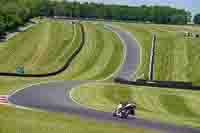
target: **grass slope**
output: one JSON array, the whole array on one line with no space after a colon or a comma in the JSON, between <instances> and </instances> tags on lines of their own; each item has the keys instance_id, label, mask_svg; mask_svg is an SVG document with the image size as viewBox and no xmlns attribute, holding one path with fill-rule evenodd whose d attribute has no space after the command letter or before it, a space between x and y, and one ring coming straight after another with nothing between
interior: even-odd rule
<instances>
[{"instance_id":1,"label":"grass slope","mask_svg":"<svg viewBox=\"0 0 200 133\"><path fill-rule=\"evenodd\" d=\"M118 24L123 28L131 32L137 39L140 43L142 51L142 62L139 68L137 75L139 76L144 73L144 78L148 78L149 57L150 53L152 33L156 33L158 39L156 48L155 63L155 80L168 80L187 81L191 81L195 84L200 84L200 73L198 69L200 65L198 62L199 58L200 44L200 38L184 38L184 31L196 32L200 32L200 28L196 27L188 26L175 26L165 25L143 24Z\"/></svg>"},{"instance_id":2,"label":"grass slope","mask_svg":"<svg viewBox=\"0 0 200 133\"><path fill-rule=\"evenodd\" d=\"M67 52L68 56L70 55L68 52L72 52L78 45L73 43L71 43L74 38L73 38L75 34L75 38L76 36L75 32L72 25L71 24L67 24L62 21L46 21L42 23L41 23L25 32L23 32L18 35L17 36L1 45L0 50L1 54L0 59L1 62L0 67L0 71L5 72L15 72L16 67L19 66L24 66L25 68L25 72L30 73L44 73L54 71L56 70L67 61L67 57L63 55ZM77 30L77 28L74 29Z\"/></svg>"},{"instance_id":3,"label":"grass slope","mask_svg":"<svg viewBox=\"0 0 200 133\"><path fill-rule=\"evenodd\" d=\"M85 106L95 109L105 111L113 111L114 109L120 101L134 101L137 105L137 109L136 113L137 117L140 117L152 120L156 120L183 125L187 125L196 127L200 127L199 125L200 121L200 108L199 106L200 102L199 98L200 92L187 91L181 90L165 89L165 90L157 88L146 87L128 86L116 84L110 84L95 83L91 84L86 84L76 88L71 92L72 96L76 101Z\"/></svg>"},{"instance_id":4,"label":"grass slope","mask_svg":"<svg viewBox=\"0 0 200 133\"><path fill-rule=\"evenodd\" d=\"M101 25L95 25L91 23L84 23L84 25L86 33L86 39L85 46L69 68L68 70L69 70L68 76L73 78L74 79L102 79L106 78L115 72L118 68L122 61L123 57L123 47L120 40L119 39L116 34L112 32L107 30Z\"/></svg>"},{"instance_id":5,"label":"grass slope","mask_svg":"<svg viewBox=\"0 0 200 133\"><path fill-rule=\"evenodd\" d=\"M119 40L115 34L111 32L104 29L102 25L96 26L88 23L83 25L87 31L87 42L80 54L73 62L71 65L71 67L64 72L58 75L52 77L44 78L24 78L4 77L0 77L0 94L7 94L12 92L17 89L25 87L31 84L39 83L44 82L48 82L51 80L76 79L101 79L107 77L114 72L115 72L121 62L122 58L122 46ZM28 111L6 107L2 105L0 108L0 132L7 133L11 133L18 132L22 133L31 132L35 133L36 132L43 133L50 132L55 133L53 132L65 133L63 132L78 133L82 133L89 132L87 133L100 132L107 132L111 133L113 132L118 133L123 132L127 133L131 132L142 133L149 132L149 130L142 129L136 128L128 128L128 125L106 123L102 122L98 122L94 120L86 120L75 116L63 114L54 113L36 112ZM67 58L78 45L80 42L80 35L77 35L77 37L72 44L67 44L68 40L72 40L71 33L72 27L63 32L63 22L57 22L56 20L55 24L51 24L48 22L43 23L24 33L19 34L12 40L14 44L13 45L10 41L9 44L3 45L0 49L15 49L16 45L22 43L24 46L15 54L22 54L27 57L30 51L25 54L19 52L28 48L27 44L23 43L23 38L29 38L33 37L32 30L36 30L35 33L37 39L43 42L45 42L44 51L37 51L37 53L32 52L30 56L29 54L31 60L22 60L16 56L17 60L16 65L20 60L22 63L36 61L34 68L38 65L43 65L48 68L54 65L60 65L63 60L64 62ZM46 42L46 34L52 34L47 38L54 42ZM58 35L64 33L60 37L63 41L57 40ZM39 30L46 31L45 35L41 34ZM87 63L89 63L92 62L92 66L88 68ZM40 59L33 57L41 54ZM80 32L80 28L76 28L78 34ZM32 39L28 39L30 41L25 43L31 43ZM54 25L52 28L49 28L50 25ZM17 38L22 38L17 41L16 37ZM52 54L52 57L47 55ZM33 71L38 73L38 70ZM33 51L37 49L32 48ZM85 127L83 128L76 128L78 127ZM38 33L41 36L37 36ZM43 43L39 44L43 46ZM31 67L33 65L30 63ZM13 70L15 67L13 65ZM33 45L35 45L36 41Z\"/></svg>"},{"instance_id":6,"label":"grass slope","mask_svg":"<svg viewBox=\"0 0 200 133\"><path fill-rule=\"evenodd\" d=\"M31 111L15 109L8 107L0 106L0 132L3 133L56 133L99 133L97 132L104 133L122 133L120 132L127 133L147 133L151 132L153 133L153 131L151 131L139 128L130 128L126 125L122 124L113 124L105 122L98 122L94 120L90 120L71 115L52 113L43 112Z\"/></svg>"},{"instance_id":7,"label":"grass slope","mask_svg":"<svg viewBox=\"0 0 200 133\"><path fill-rule=\"evenodd\" d=\"M0 77L0 94L6 94L20 88L22 88L30 84L40 83L43 82L47 82L51 80L63 80L80 79L84 80L89 79L103 79L109 76L118 69L123 57L123 47L120 41L117 36L113 33L104 29L102 25L96 25L89 23L84 23L84 27L86 31L86 43L81 51L66 71L58 75L52 77L44 78L22 78L4 77ZM49 47L45 51L46 55L41 56L41 60L35 63L43 64L47 70L48 67L55 67L55 65L58 67L67 60L67 59L72 52L80 43L80 27L76 27L77 34L72 44L68 42L66 46L64 42L61 44L55 44L56 42ZM27 31L16 36L16 38L21 38L21 36L26 36L33 35ZM60 28L55 31L54 35L60 34L64 29ZM5 51L4 47L12 49L15 45L8 44L10 47L2 44L2 47ZM59 24L63 25L63 22L56 22L51 23L56 23L55 25ZM45 30L45 24L51 22L47 22L40 25L39 26L43 25ZM39 28L35 34L40 34ZM40 40L44 39L42 34ZM70 25L65 29L70 29ZM35 69L34 73L39 72ZM56 49L55 54L53 50L53 49ZM52 52L51 58L47 55L51 55ZM62 27L61 25L57 27ZM0 57L4 55L3 53ZM18 50L18 54L20 53ZM33 55L37 55L36 53ZM49 59L49 63L47 62ZM72 31L72 26L71 29ZM71 31L66 31L69 32ZM31 60L26 60L29 61Z\"/></svg>"},{"instance_id":8,"label":"grass slope","mask_svg":"<svg viewBox=\"0 0 200 133\"><path fill-rule=\"evenodd\" d=\"M24 32L17 34L17 36L13 38L9 41L1 44L0 49L1 53L0 58L3 63L0 64L0 71L4 71L15 72L16 66L21 64L25 65L25 72L34 74L43 73L54 71L61 67L71 55L74 50L80 45L81 33L80 28L77 24L75 27L75 32L71 24L65 24L64 21L59 21L45 20L44 22L35 26ZM12 92L19 88L23 88L28 85L37 83L46 82L50 80L60 80L64 78L59 75L49 78L30 78L4 77L0 76L0 94L7 94ZM7 58L8 60L3 59Z\"/></svg>"}]
</instances>

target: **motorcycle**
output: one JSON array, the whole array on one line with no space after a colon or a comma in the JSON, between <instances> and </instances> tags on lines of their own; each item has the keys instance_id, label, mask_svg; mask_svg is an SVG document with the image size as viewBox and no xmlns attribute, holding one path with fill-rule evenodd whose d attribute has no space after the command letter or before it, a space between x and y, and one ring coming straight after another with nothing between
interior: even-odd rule
<instances>
[{"instance_id":1,"label":"motorcycle","mask_svg":"<svg viewBox=\"0 0 200 133\"><path fill-rule=\"evenodd\" d=\"M135 116L135 112L136 106L135 104L127 104L125 105L118 105L118 106L113 113L113 117L118 117L123 119L127 119L129 115Z\"/></svg>"}]
</instances>

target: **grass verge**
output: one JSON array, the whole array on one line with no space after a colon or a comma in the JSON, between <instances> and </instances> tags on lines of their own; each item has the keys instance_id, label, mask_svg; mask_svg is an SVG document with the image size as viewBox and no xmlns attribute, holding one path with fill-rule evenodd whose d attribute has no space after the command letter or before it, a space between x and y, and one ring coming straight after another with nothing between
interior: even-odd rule
<instances>
[{"instance_id":1,"label":"grass verge","mask_svg":"<svg viewBox=\"0 0 200 133\"><path fill-rule=\"evenodd\" d=\"M17 66L24 66L26 73L34 74L51 72L56 70L65 63L68 57L72 52L78 45L72 42L78 40L79 43L78 37L79 33L77 26L73 26L62 21L46 21L42 23L35 26L31 28L27 31L20 33L17 36L6 42L1 44L0 50L1 54L0 59L1 62L0 67L0 71L5 72L11 72L15 73ZM67 52L67 57L66 55Z\"/></svg>"},{"instance_id":2,"label":"grass verge","mask_svg":"<svg viewBox=\"0 0 200 133\"><path fill-rule=\"evenodd\" d=\"M142 62L139 67L139 70L136 76L144 75L142 78L148 79L149 59L150 52L151 46L152 33L155 33L157 36L157 42L155 56L155 80L167 80L186 81L190 81L196 84L200 84L200 73L198 69L200 65L199 62L200 40L199 38L187 38L183 36L185 31L198 33L200 32L200 28L196 27L188 26L176 26L166 25L144 24L130 24L120 23L122 24L117 23L120 27L131 32L136 38L140 44L142 52Z\"/></svg>"},{"instance_id":3,"label":"grass verge","mask_svg":"<svg viewBox=\"0 0 200 133\"><path fill-rule=\"evenodd\" d=\"M89 79L104 79L109 76L117 70L123 58L123 47L121 43L116 34L112 32L107 30L101 25L96 25L89 23L84 23L84 27L86 31L86 43L83 48L71 64L67 70L62 73L55 76L50 77L46 78L24 78L4 77L0 77L0 94L5 94L10 93L16 89L23 88L31 84L47 82L53 80L63 80L80 79L84 80ZM65 61L76 47L80 42L80 35L77 35L75 40L72 45L68 44L65 46L63 43L64 48L58 48L60 52L56 52L54 56L56 60L51 62L58 65ZM54 44L50 51L53 49L57 49L57 45ZM29 31L28 31L24 33L21 33L25 36L29 35ZM80 33L80 28L77 27L77 33ZM50 66L53 64L47 63L45 66ZM45 61L47 56L43 57L42 57ZM40 63L44 63L41 59ZM56 63L58 59L60 63ZM50 50L47 47L46 51ZM57 29L56 32L60 32ZM9 46L13 48L13 45ZM18 35L15 37L18 38ZM58 23L57 21L54 23Z\"/></svg>"},{"instance_id":4,"label":"grass verge","mask_svg":"<svg viewBox=\"0 0 200 133\"><path fill-rule=\"evenodd\" d=\"M16 109L12 109L14 108L4 106L0 106L0 132L3 133L56 133L88 133L99 133L97 132L104 133L122 133L120 132L127 133L147 133L154 132L145 129L139 128L131 128L124 124L117 124L105 122L98 122L95 120L90 120L71 115L63 114L51 113L43 112L31 111Z\"/></svg>"},{"instance_id":5,"label":"grass verge","mask_svg":"<svg viewBox=\"0 0 200 133\"><path fill-rule=\"evenodd\" d=\"M136 113L137 117L141 117L146 119L155 120L182 125L187 125L195 127L199 127L200 119L200 109L198 105L200 104L199 95L200 97L200 92L182 90L164 89L147 87L129 86L122 85L116 84L111 84L95 83L93 84L86 84L76 88L72 92L72 96L76 101L84 106L103 111L113 111L114 109L120 101L133 101L137 103L137 109Z\"/></svg>"},{"instance_id":6,"label":"grass verge","mask_svg":"<svg viewBox=\"0 0 200 133\"><path fill-rule=\"evenodd\" d=\"M84 23L84 25L86 33L86 39L85 46L69 68L68 70L69 72L69 76L73 79L94 79L98 80L107 78L108 77L114 73L118 68L122 61L123 57L123 47L120 40L119 39L116 34L104 28L103 25L95 25L91 23Z\"/></svg>"}]
</instances>

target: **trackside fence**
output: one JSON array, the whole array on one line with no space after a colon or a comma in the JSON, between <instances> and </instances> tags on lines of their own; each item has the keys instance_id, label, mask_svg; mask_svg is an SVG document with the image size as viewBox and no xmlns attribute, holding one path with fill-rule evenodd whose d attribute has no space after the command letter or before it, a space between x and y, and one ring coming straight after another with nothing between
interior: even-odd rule
<instances>
[{"instance_id":1,"label":"trackside fence","mask_svg":"<svg viewBox=\"0 0 200 133\"><path fill-rule=\"evenodd\" d=\"M187 82L171 81L165 81L151 80L153 81L147 80L139 79L135 81L129 81L125 79L119 78L117 78L113 80L115 81L113 82L117 83L129 85L142 86L155 87L159 87L164 89L165 88L183 89L184 90L193 90L200 91L200 86L195 86L191 83L193 82Z\"/></svg>"}]
</instances>

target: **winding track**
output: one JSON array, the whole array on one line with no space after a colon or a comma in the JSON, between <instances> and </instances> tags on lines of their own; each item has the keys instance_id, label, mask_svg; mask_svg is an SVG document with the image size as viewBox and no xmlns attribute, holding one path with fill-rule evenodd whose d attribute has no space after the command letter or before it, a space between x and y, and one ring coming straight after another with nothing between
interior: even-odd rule
<instances>
[{"instance_id":1,"label":"winding track","mask_svg":"<svg viewBox=\"0 0 200 133\"><path fill-rule=\"evenodd\" d=\"M135 72L139 63L140 63L140 50L139 46L136 41L129 32L124 32L118 29L119 28L114 28L113 26L108 23L105 27L106 28L116 33L122 42L123 46L124 44L125 57L124 61L120 69L114 77L119 77L117 78L128 80L132 80L131 78Z\"/></svg>"},{"instance_id":2,"label":"winding track","mask_svg":"<svg viewBox=\"0 0 200 133\"><path fill-rule=\"evenodd\" d=\"M112 113L104 112L97 111L83 107L75 103L70 97L70 89L85 83L96 82L94 81L56 81L51 83L45 84L40 84L31 86L16 92L10 95L8 99L10 103L26 107L30 107L37 108L49 111L62 112L69 114L77 114L82 117L91 118L98 120L104 121L119 122L127 123L131 127L140 127L154 129L172 133L199 133L200 129L191 128L187 127L176 126L174 125L151 121L138 118L131 119L125 120L120 120L112 117ZM128 79L133 72L133 67L136 71L136 66L139 61L138 45L136 43L129 33L120 30L113 27L109 26L109 30L110 29L118 34L123 41L123 45L125 46L127 52L125 54L126 57L123 64L121 69L116 76L121 77ZM134 53L137 53L136 57L135 57Z\"/></svg>"}]
</instances>

